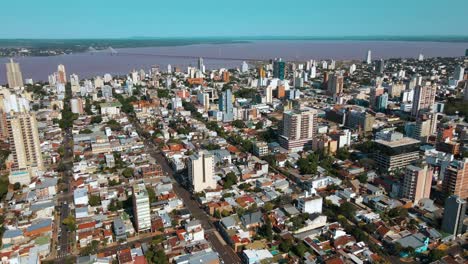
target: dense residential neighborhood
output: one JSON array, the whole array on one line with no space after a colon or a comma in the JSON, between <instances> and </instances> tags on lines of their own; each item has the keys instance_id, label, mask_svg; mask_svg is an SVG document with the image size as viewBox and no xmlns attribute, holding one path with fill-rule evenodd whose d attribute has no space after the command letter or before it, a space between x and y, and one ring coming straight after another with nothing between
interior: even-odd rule
<instances>
[{"instance_id":1,"label":"dense residential neighborhood","mask_svg":"<svg viewBox=\"0 0 468 264\"><path fill-rule=\"evenodd\" d=\"M363 61L310 60L306 61L244 61L235 69L207 69L201 57L195 66L184 68L177 65L132 71L124 76L98 75L90 79L81 79L62 65L43 82L23 79L20 65L12 59L6 66L8 85L0 88L1 184L1 264L26 263L138 263L212 264L225 263L326 263L467 263L466 207L468 192L468 79L467 57L402 59L374 60L370 50Z\"/></svg>"}]
</instances>

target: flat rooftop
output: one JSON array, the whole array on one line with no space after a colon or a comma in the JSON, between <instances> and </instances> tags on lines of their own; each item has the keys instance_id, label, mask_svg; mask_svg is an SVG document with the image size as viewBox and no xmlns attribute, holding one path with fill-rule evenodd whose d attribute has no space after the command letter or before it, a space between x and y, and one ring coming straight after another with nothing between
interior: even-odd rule
<instances>
[{"instance_id":1,"label":"flat rooftop","mask_svg":"<svg viewBox=\"0 0 468 264\"><path fill-rule=\"evenodd\" d=\"M406 137L401 138L401 139L393 141L379 140L375 140L376 143L389 147L393 148L407 145L420 143L420 141L412 138Z\"/></svg>"}]
</instances>

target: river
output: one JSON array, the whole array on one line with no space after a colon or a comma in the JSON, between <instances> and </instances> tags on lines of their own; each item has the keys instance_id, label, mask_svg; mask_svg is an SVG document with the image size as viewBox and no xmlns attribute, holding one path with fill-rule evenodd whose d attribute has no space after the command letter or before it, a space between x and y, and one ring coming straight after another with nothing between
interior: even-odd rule
<instances>
[{"instance_id":1,"label":"river","mask_svg":"<svg viewBox=\"0 0 468 264\"><path fill-rule=\"evenodd\" d=\"M204 62L207 69L240 67L242 59L253 59L266 60L278 57L288 60L300 61L311 59L325 59L346 60L355 59L364 60L368 49L372 50L372 59L401 58L416 58L421 52L426 57L456 57L463 56L468 48L468 43L452 42L398 41L361 41L335 40L331 41L311 40L265 40L245 43L223 44L199 44L195 45L118 49L116 55L111 55L110 52L84 53L44 57L19 57L14 59L20 63L24 78L31 78L35 81L47 80L48 75L56 71L58 64L64 64L68 74L76 73L81 78L89 78L107 73L116 74L125 74L134 69L143 69L147 70L153 65L160 65L161 69L165 70L168 64L181 67L185 70L186 66L197 65L197 57L205 57ZM6 83L5 67L0 68L0 84ZM9 58L0 58L0 64L6 63ZM189 56L187 57L170 57L157 55L180 56Z\"/></svg>"}]
</instances>

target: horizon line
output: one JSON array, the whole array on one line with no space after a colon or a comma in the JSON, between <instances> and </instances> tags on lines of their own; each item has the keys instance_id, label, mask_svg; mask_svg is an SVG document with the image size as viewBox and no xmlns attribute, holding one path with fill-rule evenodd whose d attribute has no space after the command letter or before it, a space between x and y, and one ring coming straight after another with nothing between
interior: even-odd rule
<instances>
[{"instance_id":1,"label":"horizon line","mask_svg":"<svg viewBox=\"0 0 468 264\"><path fill-rule=\"evenodd\" d=\"M344 36L332 35L274 35L252 36L247 35L229 36L212 36L208 35L204 36L137 36L115 37L55 37L35 38L37 37L30 38L26 37L4 38L0 38L0 40L130 40L173 39L247 39L343 39L347 38L362 39L370 39L393 38L416 38L420 39L441 37L442 38L467 38L468 41L468 35L441 35L435 34L433 35L348 35Z\"/></svg>"}]
</instances>

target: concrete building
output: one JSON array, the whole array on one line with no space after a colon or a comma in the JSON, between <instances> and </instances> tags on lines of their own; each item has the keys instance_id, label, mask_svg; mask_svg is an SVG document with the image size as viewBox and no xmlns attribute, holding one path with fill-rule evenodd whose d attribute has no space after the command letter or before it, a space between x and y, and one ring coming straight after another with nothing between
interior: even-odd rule
<instances>
[{"instance_id":1,"label":"concrete building","mask_svg":"<svg viewBox=\"0 0 468 264\"><path fill-rule=\"evenodd\" d=\"M256 156L260 157L264 156L268 154L268 144L266 142L260 141L262 142L256 142L253 147L253 152Z\"/></svg>"},{"instance_id":2,"label":"concrete building","mask_svg":"<svg viewBox=\"0 0 468 264\"><path fill-rule=\"evenodd\" d=\"M367 64L371 64L372 62L371 50L368 50L367 54L366 61Z\"/></svg>"},{"instance_id":3,"label":"concrete building","mask_svg":"<svg viewBox=\"0 0 468 264\"><path fill-rule=\"evenodd\" d=\"M466 200L457 196L458 195L449 196L445 202L443 218L441 229L445 232L449 233L455 237L461 234L463 230L463 223L465 218L466 208Z\"/></svg>"},{"instance_id":4,"label":"concrete building","mask_svg":"<svg viewBox=\"0 0 468 264\"><path fill-rule=\"evenodd\" d=\"M281 58L279 59L274 61L273 64L273 77L276 78L281 79L279 80L284 80L285 76L286 65L284 61L283 62Z\"/></svg>"},{"instance_id":5,"label":"concrete building","mask_svg":"<svg viewBox=\"0 0 468 264\"><path fill-rule=\"evenodd\" d=\"M387 138L381 138L374 141L377 145L375 154L374 158L377 164L378 168L385 171L391 171L400 168L404 168L412 162L419 159L419 149L420 141L407 137L403 137L402 133L394 132Z\"/></svg>"},{"instance_id":6,"label":"concrete building","mask_svg":"<svg viewBox=\"0 0 468 264\"><path fill-rule=\"evenodd\" d=\"M6 122L11 154L13 161L11 168L10 183L14 184L16 181L13 176L16 175L25 175L23 174L18 174L19 171L28 172L30 176L35 176L37 171L43 171L44 169L37 124L35 113L23 112L8 115ZM23 184L29 184L27 183L23 182ZM18 172L15 174L12 172Z\"/></svg>"},{"instance_id":7,"label":"concrete building","mask_svg":"<svg viewBox=\"0 0 468 264\"><path fill-rule=\"evenodd\" d=\"M61 64L59 64L57 70L57 82L61 84L65 84L67 83L67 79L66 75L65 66Z\"/></svg>"},{"instance_id":8,"label":"concrete building","mask_svg":"<svg viewBox=\"0 0 468 264\"><path fill-rule=\"evenodd\" d=\"M133 186L133 207L135 218L135 225L137 232L144 232L150 230L151 226L151 213L150 208L149 197L148 193L144 184L138 184Z\"/></svg>"},{"instance_id":9,"label":"concrete building","mask_svg":"<svg viewBox=\"0 0 468 264\"><path fill-rule=\"evenodd\" d=\"M452 161L445 171L444 175L444 179L442 183L442 189L444 193L449 193L457 196L462 199L468 199L468 158L466 158L461 161L457 160Z\"/></svg>"},{"instance_id":10,"label":"concrete building","mask_svg":"<svg viewBox=\"0 0 468 264\"><path fill-rule=\"evenodd\" d=\"M188 179L191 185L193 192L201 192L207 189L216 189L217 184L214 178L214 157L210 154L201 151L198 153L190 156L187 164L188 168Z\"/></svg>"},{"instance_id":11,"label":"concrete building","mask_svg":"<svg viewBox=\"0 0 468 264\"><path fill-rule=\"evenodd\" d=\"M317 111L313 109L309 108L306 108L298 110L286 111L283 114L283 118L279 142L281 146L289 151L295 152L300 151L306 148L311 148L312 144L312 140L316 132L317 120Z\"/></svg>"},{"instance_id":12,"label":"concrete building","mask_svg":"<svg viewBox=\"0 0 468 264\"><path fill-rule=\"evenodd\" d=\"M320 196L309 195L309 194L310 193L306 192L305 196L298 199L297 206L298 210L302 213L310 213L308 214L316 213L320 213L322 212L323 198Z\"/></svg>"},{"instance_id":13,"label":"concrete building","mask_svg":"<svg viewBox=\"0 0 468 264\"><path fill-rule=\"evenodd\" d=\"M432 109L433 106L435 101L435 97L437 89L437 85L427 85L423 86L419 85L420 86L416 86L414 94L414 99L413 99L411 115L414 117L416 117L423 113L428 112Z\"/></svg>"},{"instance_id":14,"label":"concrete building","mask_svg":"<svg viewBox=\"0 0 468 264\"><path fill-rule=\"evenodd\" d=\"M420 167L412 165L408 165L405 169L405 173L403 183L401 190L401 196L408 199L412 200L414 204L418 203L420 199L426 198L430 198L430 194L433 174L432 171L426 163Z\"/></svg>"},{"instance_id":15,"label":"concrete building","mask_svg":"<svg viewBox=\"0 0 468 264\"><path fill-rule=\"evenodd\" d=\"M13 61L11 58L9 63L6 63L6 67L7 81L10 88L15 88L24 86L22 74L19 64Z\"/></svg>"},{"instance_id":16,"label":"concrete building","mask_svg":"<svg viewBox=\"0 0 468 264\"><path fill-rule=\"evenodd\" d=\"M229 89L221 93L219 100L219 109L222 113L222 118L223 122L229 122L233 121L234 117L233 104L233 100L232 91Z\"/></svg>"},{"instance_id":17,"label":"concrete building","mask_svg":"<svg viewBox=\"0 0 468 264\"><path fill-rule=\"evenodd\" d=\"M329 95L334 96L343 93L343 89L344 79L342 75L337 73L336 73L332 75L328 81L328 87L327 91Z\"/></svg>"},{"instance_id":18,"label":"concrete building","mask_svg":"<svg viewBox=\"0 0 468 264\"><path fill-rule=\"evenodd\" d=\"M375 116L371 114L364 109L350 109L346 111L345 118L345 125L350 128L353 129L358 129L364 132L372 132L373 127L375 120Z\"/></svg>"},{"instance_id":19,"label":"concrete building","mask_svg":"<svg viewBox=\"0 0 468 264\"><path fill-rule=\"evenodd\" d=\"M84 113L83 102L81 98L74 98L70 100L71 109L72 113L78 114L82 114Z\"/></svg>"}]
</instances>

